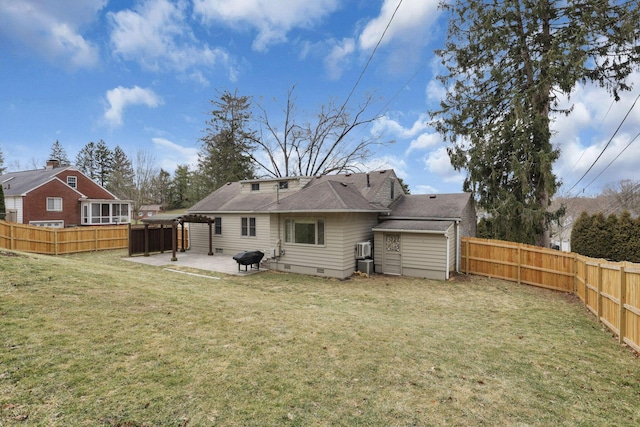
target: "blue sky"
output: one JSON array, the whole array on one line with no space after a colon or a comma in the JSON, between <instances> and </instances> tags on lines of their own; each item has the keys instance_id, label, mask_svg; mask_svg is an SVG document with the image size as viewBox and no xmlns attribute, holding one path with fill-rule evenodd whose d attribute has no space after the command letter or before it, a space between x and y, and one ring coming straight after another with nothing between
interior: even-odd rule
<instances>
[{"instance_id":1,"label":"blue sky","mask_svg":"<svg viewBox=\"0 0 640 427\"><path fill-rule=\"evenodd\" d=\"M367 165L369 169L392 168L408 183L412 193L460 192L464 175L451 169L443 140L429 127L427 111L437 106L444 89L434 80L440 65L432 50L442 47L447 22L437 9L438 0L403 0L376 53L370 57L400 0L143 0L137 1L67 0L62 8L57 0L0 0L0 147L10 171L43 166L54 141L59 140L72 161L86 143L103 139L111 149L118 145L133 159L139 150L152 152L158 166L172 173L177 164L195 164L211 101L221 89L260 99L277 123L288 91L294 84L300 119L315 113L332 98L341 103L346 99L369 59L370 63L349 102L356 107L368 92L377 97L370 114L381 113L383 117L354 136L375 133L394 143L379 150ZM630 108L640 92L640 73L632 77L637 86L614 105L605 92L593 87L577 87L571 97L572 115L556 119L554 142L562 154L554 169L565 184L558 194L564 195L594 162L630 109L631 113L592 170L570 193L597 194L604 185L624 179L639 180L640 142L631 140L640 130L640 105Z\"/></svg>"}]
</instances>

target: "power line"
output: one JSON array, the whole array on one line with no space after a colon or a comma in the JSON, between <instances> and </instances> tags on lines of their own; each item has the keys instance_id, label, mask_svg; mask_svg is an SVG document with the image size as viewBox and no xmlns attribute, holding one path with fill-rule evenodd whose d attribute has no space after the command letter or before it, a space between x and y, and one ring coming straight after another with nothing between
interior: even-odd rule
<instances>
[{"instance_id":1,"label":"power line","mask_svg":"<svg viewBox=\"0 0 640 427\"><path fill-rule=\"evenodd\" d=\"M581 177L566 193L570 193L585 177L592 169L598 161L602 156L611 143L618 132L624 123L635 106L637 102L640 97L640 93L636 98L612 136L607 143L598 156L583 175ZM587 187L585 186L583 190Z\"/></svg>"},{"instance_id":2,"label":"power line","mask_svg":"<svg viewBox=\"0 0 640 427\"><path fill-rule=\"evenodd\" d=\"M622 149L620 153L605 166L589 183L585 187L585 188L589 186L613 163L614 163L638 137L640 137L640 133L636 134L634 138L632 138L630 142Z\"/></svg>"},{"instance_id":3,"label":"power line","mask_svg":"<svg viewBox=\"0 0 640 427\"><path fill-rule=\"evenodd\" d=\"M397 12L403 1L404 0L399 0L398 4L395 9L385 28L371 54L368 60L362 70L358 78L352 88L348 96L340 109L340 113L342 113L346 107L347 104L355 91L372 60L375 54L392 22Z\"/></svg>"}]
</instances>

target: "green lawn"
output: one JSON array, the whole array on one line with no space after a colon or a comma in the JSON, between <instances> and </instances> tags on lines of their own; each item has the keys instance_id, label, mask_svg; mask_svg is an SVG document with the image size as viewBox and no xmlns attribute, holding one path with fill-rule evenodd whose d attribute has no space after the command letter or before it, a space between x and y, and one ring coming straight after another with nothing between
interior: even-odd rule
<instances>
[{"instance_id":1,"label":"green lawn","mask_svg":"<svg viewBox=\"0 0 640 427\"><path fill-rule=\"evenodd\" d=\"M0 426L327 426L492 425L547 426L556 425L619 426L640 424L640 358L617 342L573 296L492 279L464 277L448 282L379 276L342 281L270 272L220 280L168 272L161 268L123 261L124 251L53 257L0 252Z\"/></svg>"}]
</instances>

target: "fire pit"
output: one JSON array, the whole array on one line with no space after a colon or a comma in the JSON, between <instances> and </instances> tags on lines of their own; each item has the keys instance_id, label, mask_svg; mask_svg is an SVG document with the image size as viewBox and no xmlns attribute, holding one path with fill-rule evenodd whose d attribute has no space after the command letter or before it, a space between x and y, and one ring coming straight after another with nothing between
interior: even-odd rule
<instances>
[{"instance_id":1,"label":"fire pit","mask_svg":"<svg viewBox=\"0 0 640 427\"><path fill-rule=\"evenodd\" d=\"M248 266L255 269L259 270L259 264L263 257L264 257L264 253L260 251L244 251L246 252L241 252L232 257L238 264L238 269L240 272L240 266L243 265L245 266L245 271L247 271Z\"/></svg>"}]
</instances>

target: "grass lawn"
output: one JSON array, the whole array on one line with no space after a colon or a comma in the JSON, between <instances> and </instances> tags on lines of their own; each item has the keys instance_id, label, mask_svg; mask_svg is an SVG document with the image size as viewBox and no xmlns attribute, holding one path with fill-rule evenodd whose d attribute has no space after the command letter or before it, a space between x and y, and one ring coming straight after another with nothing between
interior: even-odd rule
<instances>
[{"instance_id":1,"label":"grass lawn","mask_svg":"<svg viewBox=\"0 0 640 427\"><path fill-rule=\"evenodd\" d=\"M640 358L616 342L574 296L487 278L467 277L448 282L381 276L342 281L270 272L244 277L226 277L221 280L169 272L157 267L122 261L123 251L52 257L0 252L0 426L317 426L418 426L489 425L549 426L554 425L619 426L640 424Z\"/></svg>"}]
</instances>

